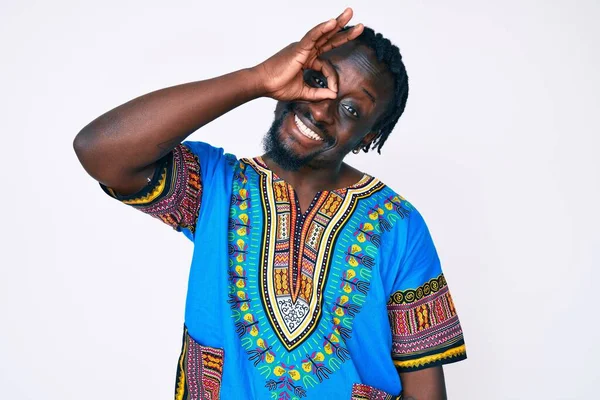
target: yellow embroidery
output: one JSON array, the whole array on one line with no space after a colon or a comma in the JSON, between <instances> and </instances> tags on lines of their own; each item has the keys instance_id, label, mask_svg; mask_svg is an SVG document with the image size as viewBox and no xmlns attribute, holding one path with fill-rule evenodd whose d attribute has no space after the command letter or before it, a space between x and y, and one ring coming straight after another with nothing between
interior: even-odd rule
<instances>
[{"instance_id":1,"label":"yellow embroidery","mask_svg":"<svg viewBox=\"0 0 600 400\"><path fill-rule=\"evenodd\" d=\"M185 393L186 378L185 371L184 361L186 356L187 350L187 346L183 346L182 352L179 359L180 375L178 378L177 387L175 396L175 400L182 400Z\"/></svg>"},{"instance_id":2,"label":"yellow embroidery","mask_svg":"<svg viewBox=\"0 0 600 400\"><path fill-rule=\"evenodd\" d=\"M460 345L460 346L449 349L442 353L438 354L434 354L430 356L421 357L414 360L400 361L394 360L394 364L396 367L411 368L417 367L448 358L456 357L461 355L466 354L467 350L464 344Z\"/></svg>"},{"instance_id":3,"label":"yellow embroidery","mask_svg":"<svg viewBox=\"0 0 600 400\"><path fill-rule=\"evenodd\" d=\"M464 344L457 347L449 349L442 353L427 356L416 359L403 361L394 360L394 365L397 367L401 367L408 368L421 366L444 359L450 358L466 354L466 348Z\"/></svg>"},{"instance_id":4,"label":"yellow embroidery","mask_svg":"<svg viewBox=\"0 0 600 400\"><path fill-rule=\"evenodd\" d=\"M156 199L156 198L162 194L164 190L166 185L166 180L167 170L168 169L164 168L161 175L160 179L158 183L148 195L139 198L128 200L122 202L129 205L141 205L149 203ZM176 174L175 170L173 174Z\"/></svg>"}]
</instances>

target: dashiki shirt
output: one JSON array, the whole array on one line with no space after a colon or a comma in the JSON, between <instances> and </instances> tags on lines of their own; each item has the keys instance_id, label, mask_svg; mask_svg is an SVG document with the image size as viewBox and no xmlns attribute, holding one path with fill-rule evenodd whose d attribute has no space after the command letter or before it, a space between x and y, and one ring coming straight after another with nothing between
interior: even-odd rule
<instances>
[{"instance_id":1,"label":"dashiki shirt","mask_svg":"<svg viewBox=\"0 0 600 400\"><path fill-rule=\"evenodd\" d=\"M318 192L307 210L302 213L295 190L268 168L261 158L240 159L202 142L184 142L161 160L151 182L137 194L122 196L106 186L101 187L111 196L161 220L195 242L188 287L182 349L177 368L175 399L279 399L395 399L401 396L401 384L398 373L417 370L465 359L466 353L461 326L429 232L420 214L410 203L376 178L366 175L357 183L344 189Z\"/></svg>"}]
</instances>

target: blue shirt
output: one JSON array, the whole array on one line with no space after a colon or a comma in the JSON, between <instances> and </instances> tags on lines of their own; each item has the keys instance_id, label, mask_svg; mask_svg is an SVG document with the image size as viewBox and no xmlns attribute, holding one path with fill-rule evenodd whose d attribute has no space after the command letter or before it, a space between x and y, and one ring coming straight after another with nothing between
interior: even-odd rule
<instances>
[{"instance_id":1,"label":"blue shirt","mask_svg":"<svg viewBox=\"0 0 600 400\"><path fill-rule=\"evenodd\" d=\"M402 390L398 372L412 371L461 360L467 358L462 331L432 239L422 216L408 201L377 179L366 174L353 186L317 193L307 210L301 210L294 188L270 170L261 158L241 159L202 142L184 142L162 159L147 187L134 195L122 196L102 185L107 194L165 222L195 242L188 287L182 351L179 359L175 392L175 399L365 399L398 397Z\"/></svg>"}]
</instances>

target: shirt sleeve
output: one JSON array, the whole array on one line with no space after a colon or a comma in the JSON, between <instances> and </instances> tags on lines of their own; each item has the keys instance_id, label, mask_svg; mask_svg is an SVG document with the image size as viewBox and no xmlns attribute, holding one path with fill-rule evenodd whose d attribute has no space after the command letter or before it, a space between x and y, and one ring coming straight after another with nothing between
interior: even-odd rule
<instances>
[{"instance_id":1,"label":"shirt sleeve","mask_svg":"<svg viewBox=\"0 0 600 400\"><path fill-rule=\"evenodd\" d=\"M185 144L180 144L159 161L153 176L146 187L131 195L120 195L114 190L100 183L101 188L110 196L147 214L160 220L177 231L182 232L189 238L193 240L201 203L203 186L200 163L197 155L192 152Z\"/></svg>"},{"instance_id":2,"label":"shirt sleeve","mask_svg":"<svg viewBox=\"0 0 600 400\"><path fill-rule=\"evenodd\" d=\"M408 219L405 245L399 268L387 306L392 336L392 357L398 372L410 372L466 359L466 348L460 323L431 235L420 213L413 208Z\"/></svg>"}]
</instances>

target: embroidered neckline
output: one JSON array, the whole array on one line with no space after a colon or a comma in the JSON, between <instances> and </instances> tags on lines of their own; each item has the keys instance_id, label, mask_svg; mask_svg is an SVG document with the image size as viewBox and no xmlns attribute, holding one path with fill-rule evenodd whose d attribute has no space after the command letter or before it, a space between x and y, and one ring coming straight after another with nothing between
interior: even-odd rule
<instances>
[{"instance_id":1,"label":"embroidered neckline","mask_svg":"<svg viewBox=\"0 0 600 400\"><path fill-rule=\"evenodd\" d=\"M322 382L341 369L341 364L352 359L345 342L351 337L353 320L365 303L372 275L377 262L384 224L374 222L384 220L393 209L372 204L382 200L381 196L368 200L386 187L380 180L369 177L350 187L329 191L323 196L316 196L310 213L304 218L294 211L293 195L287 184L257 159L240 159L233 181L232 207L230 211L229 254L230 304L237 334L250 362L266 379L265 386L271 393L271 397L305 397L309 389ZM391 222L384 226L387 232L391 228Z\"/></svg>"},{"instance_id":2,"label":"embroidered neckline","mask_svg":"<svg viewBox=\"0 0 600 400\"><path fill-rule=\"evenodd\" d=\"M284 181L265 165L263 160L257 157L253 159L241 159L241 163L248 166L258 174L258 188L261 194L260 199L264 229L261 240L259 265L257 273L259 278L260 296L266 316L280 341L289 352L301 345L317 327L323 311L323 294L329 271L334 244L341 229L349 219L359 200L384 187L382 183L367 174L357 183L348 187L317 193L308 209L302 215L295 201L295 194L292 187ZM245 182L245 173L241 172L235 182ZM235 247L241 249L247 244L237 243L232 250L237 251ZM248 215L244 214L243 218L247 219Z\"/></svg>"},{"instance_id":3,"label":"embroidered neckline","mask_svg":"<svg viewBox=\"0 0 600 400\"><path fill-rule=\"evenodd\" d=\"M359 189L365 187L372 181L377 179L367 173L363 173L362 177L356 182L354 184L339 188L327 190L323 190L316 192L313 202L322 194L325 193L335 192L339 194L345 194L346 191L352 189ZM271 174L273 180L279 180L283 182L290 188L295 192L295 188L289 183L282 178L277 175L272 169L270 169L261 156L256 156L258 157L242 159L247 163L251 164L264 172Z\"/></svg>"}]
</instances>

